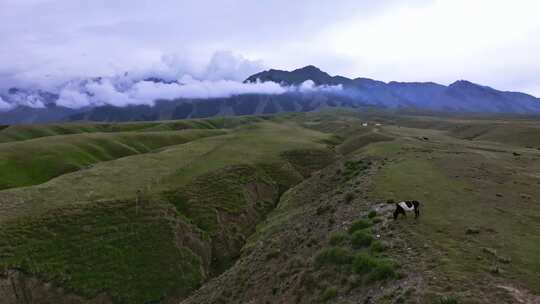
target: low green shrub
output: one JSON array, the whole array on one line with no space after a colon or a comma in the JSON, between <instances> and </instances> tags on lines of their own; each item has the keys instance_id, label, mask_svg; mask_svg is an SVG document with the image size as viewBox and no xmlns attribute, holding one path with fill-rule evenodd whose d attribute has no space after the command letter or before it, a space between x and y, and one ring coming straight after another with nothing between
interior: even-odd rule
<instances>
[{"instance_id":1,"label":"low green shrub","mask_svg":"<svg viewBox=\"0 0 540 304\"><path fill-rule=\"evenodd\" d=\"M384 244L379 241L375 241L371 243L370 247L370 251L373 253L378 253L383 252L386 248Z\"/></svg>"},{"instance_id":2,"label":"low green shrub","mask_svg":"<svg viewBox=\"0 0 540 304\"><path fill-rule=\"evenodd\" d=\"M322 294L321 299L326 302L336 297L338 292L337 288L332 286L330 286L326 288Z\"/></svg>"},{"instance_id":3,"label":"low green shrub","mask_svg":"<svg viewBox=\"0 0 540 304\"><path fill-rule=\"evenodd\" d=\"M353 248L358 249L370 246L373 240L373 238L371 234L365 230L358 230L353 233L351 237L351 241Z\"/></svg>"},{"instance_id":4,"label":"low green shrub","mask_svg":"<svg viewBox=\"0 0 540 304\"><path fill-rule=\"evenodd\" d=\"M368 169L371 164L372 163L367 161L361 160L354 161L350 160L352 161L348 161L344 164L345 170L344 174L346 178L346 179L350 179L355 176L357 176L364 171Z\"/></svg>"},{"instance_id":5,"label":"low green shrub","mask_svg":"<svg viewBox=\"0 0 540 304\"><path fill-rule=\"evenodd\" d=\"M361 230L367 228L371 226L371 223L368 221L363 219L359 219L352 223L351 227L349 229L349 233L351 234L355 232L356 231Z\"/></svg>"},{"instance_id":6,"label":"low green shrub","mask_svg":"<svg viewBox=\"0 0 540 304\"><path fill-rule=\"evenodd\" d=\"M329 240L329 244L333 246L338 246L344 244L348 239L348 235L347 235L343 233L336 233L332 235Z\"/></svg>"},{"instance_id":7,"label":"low green shrub","mask_svg":"<svg viewBox=\"0 0 540 304\"><path fill-rule=\"evenodd\" d=\"M328 247L330 248L325 248L320 251L315 258L315 266L320 267L326 265L336 265L338 266L350 264L353 260L353 254L349 249L341 247Z\"/></svg>"},{"instance_id":8,"label":"low green shrub","mask_svg":"<svg viewBox=\"0 0 540 304\"><path fill-rule=\"evenodd\" d=\"M393 278L397 278L397 274L395 270L395 265L392 261L388 260L380 259L376 259L377 263L375 268L368 274L366 281L369 282L379 281Z\"/></svg>"},{"instance_id":9,"label":"low green shrub","mask_svg":"<svg viewBox=\"0 0 540 304\"><path fill-rule=\"evenodd\" d=\"M353 271L359 274L365 274L371 272L377 265L377 259L370 255L366 253L360 253L354 258L353 265Z\"/></svg>"},{"instance_id":10,"label":"low green shrub","mask_svg":"<svg viewBox=\"0 0 540 304\"><path fill-rule=\"evenodd\" d=\"M384 259L380 259L372 256L366 253L359 253L355 258L353 262L353 271L359 274L366 275L365 279L367 283L368 282L378 281L387 279L392 278L397 278L397 272L395 271L396 265L390 260Z\"/></svg>"},{"instance_id":11,"label":"low green shrub","mask_svg":"<svg viewBox=\"0 0 540 304\"><path fill-rule=\"evenodd\" d=\"M368 218L370 219L374 218L377 214L378 213L374 210L370 211L368 214Z\"/></svg>"}]
</instances>

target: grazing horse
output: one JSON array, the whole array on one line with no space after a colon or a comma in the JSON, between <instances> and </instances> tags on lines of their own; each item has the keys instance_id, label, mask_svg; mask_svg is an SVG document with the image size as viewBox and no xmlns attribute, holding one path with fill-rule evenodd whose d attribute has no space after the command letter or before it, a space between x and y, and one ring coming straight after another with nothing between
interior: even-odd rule
<instances>
[{"instance_id":1,"label":"grazing horse","mask_svg":"<svg viewBox=\"0 0 540 304\"><path fill-rule=\"evenodd\" d=\"M414 200L412 201L403 201L399 203L396 203L396 208L393 214L394 220L398 219L399 214L404 214L402 215L406 217L406 212L413 211L414 211L415 215L415 219L420 215L420 211L419 210L420 204L418 201Z\"/></svg>"}]
</instances>

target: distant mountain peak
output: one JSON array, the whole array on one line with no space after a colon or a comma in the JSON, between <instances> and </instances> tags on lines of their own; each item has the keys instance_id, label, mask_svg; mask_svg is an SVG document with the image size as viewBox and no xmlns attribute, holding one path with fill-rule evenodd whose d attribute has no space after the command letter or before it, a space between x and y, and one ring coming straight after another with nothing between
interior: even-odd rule
<instances>
[{"instance_id":1,"label":"distant mountain peak","mask_svg":"<svg viewBox=\"0 0 540 304\"><path fill-rule=\"evenodd\" d=\"M325 85L340 85L344 87L353 87L354 85L353 80L343 76L333 76L313 65L310 65L289 71L277 70L272 69L258 73L249 77L245 82L254 82L259 81L263 82L270 81L286 85L299 85L307 81L313 81L314 84L318 86Z\"/></svg>"},{"instance_id":2,"label":"distant mountain peak","mask_svg":"<svg viewBox=\"0 0 540 304\"><path fill-rule=\"evenodd\" d=\"M260 81L264 82L269 81L280 83L288 85L298 85L308 80L312 81L318 85L332 83L332 77L327 73L321 70L317 67L313 65L308 65L308 66L290 71L278 70L272 69L255 74L246 79L245 82L253 82Z\"/></svg>"},{"instance_id":3,"label":"distant mountain peak","mask_svg":"<svg viewBox=\"0 0 540 304\"><path fill-rule=\"evenodd\" d=\"M467 80L458 80L449 85L449 87L466 87L481 86L479 85L474 83Z\"/></svg>"},{"instance_id":4,"label":"distant mountain peak","mask_svg":"<svg viewBox=\"0 0 540 304\"><path fill-rule=\"evenodd\" d=\"M317 67L313 65L309 65L298 69L296 69L291 72L298 72L315 73L321 73L328 74Z\"/></svg>"}]
</instances>

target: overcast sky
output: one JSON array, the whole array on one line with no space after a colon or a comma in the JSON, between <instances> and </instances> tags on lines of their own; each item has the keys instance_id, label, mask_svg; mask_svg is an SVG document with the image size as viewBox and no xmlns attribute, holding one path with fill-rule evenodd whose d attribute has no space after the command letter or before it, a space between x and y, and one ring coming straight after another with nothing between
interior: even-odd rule
<instances>
[{"instance_id":1,"label":"overcast sky","mask_svg":"<svg viewBox=\"0 0 540 304\"><path fill-rule=\"evenodd\" d=\"M0 86L31 84L49 85L75 77L105 76L172 63L196 74L224 78L241 78L258 69L265 68L291 69L312 64L330 73L353 77L368 77L386 81L432 81L448 84L458 79L464 79L506 90L520 90L540 97L540 1L534 0L386 0L373 1L361 0L324 1L310 0L201 0L193 1L171 0L0 0ZM208 73L209 61L215 53L224 53L240 60L242 67L234 64L234 77L223 71ZM219 66L227 68L227 59Z\"/></svg>"}]
</instances>

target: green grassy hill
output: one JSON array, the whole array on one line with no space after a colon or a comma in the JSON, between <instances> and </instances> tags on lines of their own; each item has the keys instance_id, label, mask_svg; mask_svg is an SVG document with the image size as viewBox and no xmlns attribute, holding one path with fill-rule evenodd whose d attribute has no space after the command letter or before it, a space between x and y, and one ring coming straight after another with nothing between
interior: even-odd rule
<instances>
[{"instance_id":1,"label":"green grassy hill","mask_svg":"<svg viewBox=\"0 0 540 304\"><path fill-rule=\"evenodd\" d=\"M243 124L262 120L262 118L256 117L238 117L234 118L220 117L214 117L216 118L169 121L135 122L117 123L81 122L55 124L11 125L4 125L0 126L0 143L16 141L20 141L42 137L64 135L90 133L140 132L173 131L188 129L212 129L231 128Z\"/></svg>"},{"instance_id":2,"label":"green grassy hill","mask_svg":"<svg viewBox=\"0 0 540 304\"><path fill-rule=\"evenodd\" d=\"M134 132L102 133L90 133L71 135L61 135L0 144L0 189L27 186L43 183L57 176L89 167L95 163L112 160L127 156L151 152L163 147L177 145L208 136L223 135L225 131L215 130L187 130L183 131L169 131L144 133Z\"/></svg>"},{"instance_id":3,"label":"green grassy hill","mask_svg":"<svg viewBox=\"0 0 540 304\"><path fill-rule=\"evenodd\" d=\"M151 151L160 145L168 147L148 153L127 156L109 161L104 157L90 167L53 178L42 184L0 191L0 208L2 268L22 271L25 275L39 278L80 296L92 298L104 292L115 303L136 303L183 297L211 276L228 268L237 256L245 240L253 231L256 225L274 206L281 193L300 181L311 172L330 163L336 157L324 142L329 135L302 128L293 123L258 122L224 130L196 130L141 133L86 134L54 136L5 144L50 150L50 158L62 163L86 154L95 139L107 143L100 149L110 151L123 140L140 149L136 153ZM20 161L29 172L41 168L28 161ZM42 162L54 169L63 167L53 162ZM11 159L7 164L13 166Z\"/></svg>"},{"instance_id":4,"label":"green grassy hill","mask_svg":"<svg viewBox=\"0 0 540 304\"><path fill-rule=\"evenodd\" d=\"M539 300L540 246L539 232L540 152L535 145L536 128L533 121L398 116L387 113L334 110L318 112L285 114L266 118L249 117L120 124L78 124L8 127L0 130L0 182L4 189L0 191L0 297L6 303L231 303L402 303L529 303ZM415 199L422 202L422 218L392 221L393 201Z\"/></svg>"}]
</instances>

